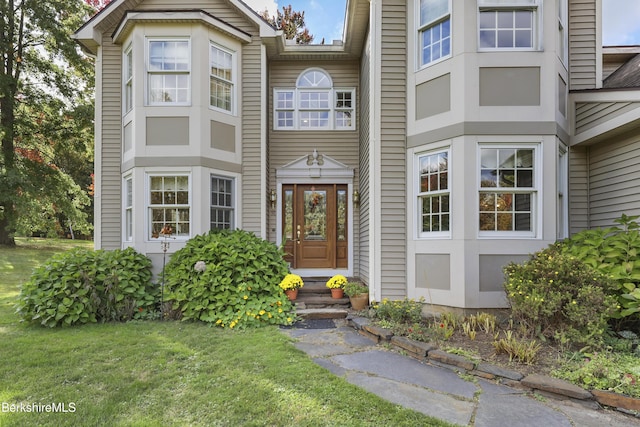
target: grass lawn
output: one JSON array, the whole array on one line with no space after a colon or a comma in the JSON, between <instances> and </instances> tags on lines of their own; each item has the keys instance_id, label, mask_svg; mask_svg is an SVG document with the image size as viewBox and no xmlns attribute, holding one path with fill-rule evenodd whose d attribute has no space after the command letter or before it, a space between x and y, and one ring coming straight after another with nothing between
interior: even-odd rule
<instances>
[{"instance_id":1,"label":"grass lawn","mask_svg":"<svg viewBox=\"0 0 640 427\"><path fill-rule=\"evenodd\" d=\"M102 426L361 426L443 426L447 424L393 404L352 385L312 362L308 356L291 345L289 338L273 327L244 331L222 330L199 323L137 321L120 324L99 324L68 328L49 329L20 323L12 308L21 284L27 280L33 267L43 262L55 252L76 245L92 245L86 242L20 240L16 249L0 248L0 418L0 426ZM28 412L11 412L11 405L19 407L45 410L48 404L65 405L66 413Z\"/></svg>"}]
</instances>

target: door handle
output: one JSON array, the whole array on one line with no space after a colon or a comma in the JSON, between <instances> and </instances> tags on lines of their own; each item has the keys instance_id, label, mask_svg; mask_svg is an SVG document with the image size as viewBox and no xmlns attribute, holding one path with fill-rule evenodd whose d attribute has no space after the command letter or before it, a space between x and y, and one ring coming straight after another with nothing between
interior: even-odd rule
<instances>
[{"instance_id":1,"label":"door handle","mask_svg":"<svg viewBox=\"0 0 640 427\"><path fill-rule=\"evenodd\" d=\"M301 232L298 228L297 233L297 238L296 240L299 245L300 243L300 236Z\"/></svg>"}]
</instances>

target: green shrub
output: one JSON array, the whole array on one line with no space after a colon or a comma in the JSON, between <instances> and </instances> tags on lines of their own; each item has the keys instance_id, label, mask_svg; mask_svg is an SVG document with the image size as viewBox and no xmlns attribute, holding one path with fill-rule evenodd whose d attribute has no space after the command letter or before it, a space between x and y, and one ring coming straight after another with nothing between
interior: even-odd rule
<instances>
[{"instance_id":1,"label":"green shrub","mask_svg":"<svg viewBox=\"0 0 640 427\"><path fill-rule=\"evenodd\" d=\"M608 321L617 308L615 298L609 294L613 285L610 279L576 258L561 253L555 245L531 255L528 261L522 264L511 263L505 267L505 290L512 309L512 315L533 336L556 339L564 344L571 342L575 343L601 345Z\"/></svg>"},{"instance_id":2,"label":"green shrub","mask_svg":"<svg viewBox=\"0 0 640 427\"><path fill-rule=\"evenodd\" d=\"M166 283L167 300L172 301L173 308L180 311L184 320L192 319L210 322L222 327L243 327L264 324L291 324L293 320L291 312L294 308L278 284L289 271L281 250L271 243L257 237L252 233L240 230L232 231L223 230L197 236L189 240L184 247L173 254L164 271Z\"/></svg>"},{"instance_id":3,"label":"green shrub","mask_svg":"<svg viewBox=\"0 0 640 427\"><path fill-rule=\"evenodd\" d=\"M620 226L587 230L577 233L570 238L563 241L560 246L562 252L578 258L590 266L611 277L615 282L613 293L617 298L620 306L614 315L617 319L631 316L640 317L640 227L636 220L639 216L627 216L623 214L619 219L615 220Z\"/></svg>"},{"instance_id":4,"label":"green shrub","mask_svg":"<svg viewBox=\"0 0 640 427\"><path fill-rule=\"evenodd\" d=\"M395 300L391 301L387 299L383 299L380 304L374 304L374 318L381 320L385 320L397 323L414 324L422 322L422 308L423 304L422 300L418 301L406 298L403 300Z\"/></svg>"},{"instance_id":5,"label":"green shrub","mask_svg":"<svg viewBox=\"0 0 640 427\"><path fill-rule=\"evenodd\" d=\"M50 327L109 321L122 321L145 317L152 311L157 300L157 288L151 284L151 262L147 257L138 253L132 248L114 251L75 249L55 255L46 263L34 271L29 281L23 285L18 303L18 314L26 321L35 321Z\"/></svg>"}]
</instances>

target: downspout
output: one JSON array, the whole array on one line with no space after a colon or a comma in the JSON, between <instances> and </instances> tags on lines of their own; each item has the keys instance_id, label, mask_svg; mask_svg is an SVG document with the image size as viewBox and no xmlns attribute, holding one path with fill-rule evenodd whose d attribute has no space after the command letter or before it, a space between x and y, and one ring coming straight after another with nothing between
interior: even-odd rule
<instances>
[{"instance_id":1,"label":"downspout","mask_svg":"<svg viewBox=\"0 0 640 427\"><path fill-rule=\"evenodd\" d=\"M267 59L266 46L261 42L261 86L260 103L262 107L262 111L260 128L260 225L260 237L267 240L267 177L268 173L267 168L267 151L268 115L267 94L268 90L267 71Z\"/></svg>"},{"instance_id":2,"label":"downspout","mask_svg":"<svg viewBox=\"0 0 640 427\"><path fill-rule=\"evenodd\" d=\"M370 0L370 26L371 30L369 80L370 84L369 109L370 113L369 128L370 147L369 162L369 197L370 243L369 247L370 279L370 300L380 301L382 297L382 285L381 281L382 271L381 243L382 238L381 219L381 204L376 202L381 199L380 189L381 185L380 167L381 163L380 130L379 126L381 111L379 96L381 92L380 74L381 70L380 60L381 56L381 27L382 17L380 0Z\"/></svg>"}]
</instances>

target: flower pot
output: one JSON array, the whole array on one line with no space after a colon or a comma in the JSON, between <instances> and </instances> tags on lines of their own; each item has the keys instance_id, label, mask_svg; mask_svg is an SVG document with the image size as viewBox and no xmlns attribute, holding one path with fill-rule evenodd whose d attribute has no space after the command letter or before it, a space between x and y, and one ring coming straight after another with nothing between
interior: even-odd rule
<instances>
[{"instance_id":1,"label":"flower pot","mask_svg":"<svg viewBox=\"0 0 640 427\"><path fill-rule=\"evenodd\" d=\"M290 301L293 301L297 299L298 291L298 289L288 289L290 290L285 290L285 293Z\"/></svg>"},{"instance_id":2,"label":"flower pot","mask_svg":"<svg viewBox=\"0 0 640 427\"><path fill-rule=\"evenodd\" d=\"M337 299L343 298L344 294L344 290L341 288L330 288L331 292L332 298Z\"/></svg>"},{"instance_id":3,"label":"flower pot","mask_svg":"<svg viewBox=\"0 0 640 427\"><path fill-rule=\"evenodd\" d=\"M353 310L360 311L367 307L369 302L369 298L368 294L360 294L352 296L351 295L350 300L351 306Z\"/></svg>"}]
</instances>

